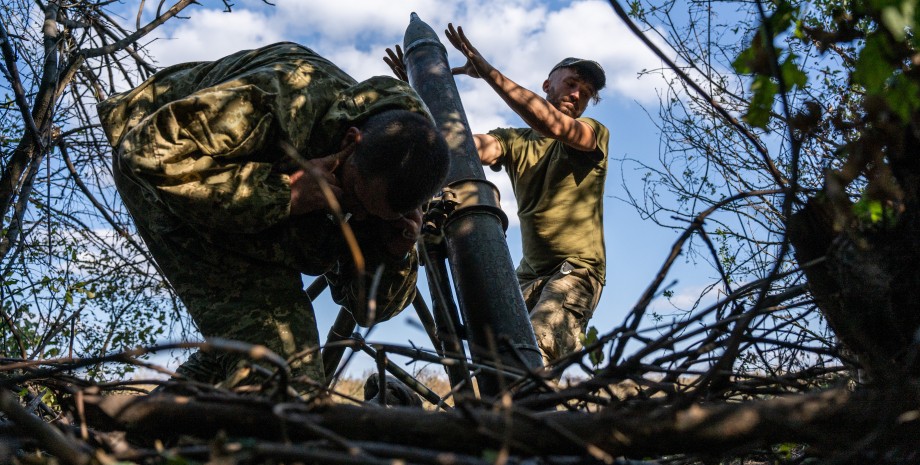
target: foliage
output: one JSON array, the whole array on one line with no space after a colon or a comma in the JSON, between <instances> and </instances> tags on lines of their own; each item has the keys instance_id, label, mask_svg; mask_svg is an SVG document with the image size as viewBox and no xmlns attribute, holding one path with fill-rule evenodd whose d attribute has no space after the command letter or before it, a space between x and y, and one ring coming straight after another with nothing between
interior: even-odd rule
<instances>
[{"instance_id":1,"label":"foliage","mask_svg":"<svg viewBox=\"0 0 920 465\"><path fill-rule=\"evenodd\" d=\"M127 347L150 344L163 337L167 332L188 326L175 327L167 321L179 321L171 294L132 234L131 222L111 187L110 148L96 121L95 103L113 89L135 84L153 69L135 43L144 33L135 34L134 40L124 40L128 33L112 18L122 13L117 4L89 2L69 4L3 0L1 18L3 30L3 103L0 107L0 168L0 216L3 220L0 247L0 351L3 357L25 359L98 356ZM89 379L105 379L126 374L133 366L88 367ZM167 11L147 25L152 28L177 13ZM178 3L179 10L190 2Z\"/></svg>"},{"instance_id":2,"label":"foliage","mask_svg":"<svg viewBox=\"0 0 920 465\"><path fill-rule=\"evenodd\" d=\"M915 334L918 328L920 229L920 119L915 30L918 12L915 0L777 0L770 2L633 1L625 10L615 0L612 5L630 26L636 20L671 49L662 55L670 80L659 107L663 142L658 164L632 162L642 174L642 193L629 197L640 213L681 233L660 271L620 326L587 333L584 351L561 359L543 373L504 373L507 390L495 399L473 399L461 390L448 393L458 408L430 415L323 405L324 398L290 399L283 367L244 367L277 371L262 385L226 386L179 385L180 398L150 396L128 401L101 424L171 438L180 430L205 441L163 455L162 448L100 445L96 450L124 457L249 461L264 457L319 462L413 457L420 462L439 463L448 450L468 464L533 456L613 463L616 457L664 457L668 463L735 462L739 453L802 464L824 457L832 463L892 463L916 460L917 413L920 360ZM101 391L128 387L96 382L129 371L148 350L117 351L159 338L172 315L170 294L131 233L108 183L105 143L87 109L120 81L133 82L150 71L134 36L115 26L104 13L109 4L28 4L8 1L3 6L23 13L3 20L4 31L26 30L3 43L9 98L0 111L3 158L0 204L5 206L0 258L3 363L0 408L8 418L54 415L42 409L40 383L55 387L56 399L73 399L64 417L82 424L84 400ZM692 305L680 307L666 278L680 256L710 264L716 276ZM453 355L389 346L385 353L401 353L429 363L463 366ZM283 426L270 442L227 440L222 429L248 426L242 437L262 437ZM647 311L659 294L676 303L671 315ZM555 382L567 368L587 375L561 388ZM182 2L151 22L145 34L192 2ZM72 451L75 463L88 462L84 448L55 448L61 457ZM485 360L463 360L475 371L503 370ZM239 346L208 341L208 350L240 350ZM52 435L41 447L67 445L69 440ZM11 386L25 395L11 403L5 396ZM22 421L39 434L52 428ZM49 15L57 27L39 29ZM353 337L342 341L356 347L365 342ZM415 446L409 451L380 441ZM114 37L130 38L107 49ZM109 28L110 40L94 28Z\"/></svg>"},{"instance_id":3,"label":"foliage","mask_svg":"<svg viewBox=\"0 0 920 465\"><path fill-rule=\"evenodd\" d=\"M698 88L689 87L687 80L672 75L670 90L661 99L660 118L663 141L659 167L631 160L644 172L642 196L631 195L632 202L645 216L667 227L682 229L696 217L703 215L706 219L685 251L691 259L707 261L718 273L718 279L705 290L717 289L726 295L745 284L767 281L767 289L755 286L747 296L752 305L762 295L779 295L802 286L805 277L791 253L786 234L789 216L829 183L826 174L843 169L850 158L848 149L865 127L866 103L882 97L898 112L912 111L909 86L894 93L892 88L902 86L897 61L878 51L896 48L899 37L868 11L891 11L892 6L833 1L812 2L779 0L770 2L633 2L632 17L648 26L647 31L666 40ZM751 337L774 342L759 344L735 362L735 368L748 373L794 370L807 366L836 364L835 357L790 356L787 345L810 346L830 355L837 351L837 343L810 296L798 292L798 297L784 301L781 312L752 319ZM873 175L847 177L836 193L855 202L853 212L870 224L894 224L894 208L889 207L892 179L884 174L886 163L875 159ZM688 309L675 313L680 318L690 318L697 314ZM907 21L899 16L887 24L901 24ZM909 11L910 7L901 5L897 11ZM726 120L739 114L740 120Z\"/></svg>"}]
</instances>

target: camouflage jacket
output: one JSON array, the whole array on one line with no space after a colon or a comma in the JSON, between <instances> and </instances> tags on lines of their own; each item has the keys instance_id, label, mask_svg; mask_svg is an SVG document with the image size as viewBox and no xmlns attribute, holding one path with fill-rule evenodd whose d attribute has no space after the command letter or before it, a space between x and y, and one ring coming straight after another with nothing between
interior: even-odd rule
<instances>
[{"instance_id":1,"label":"camouflage jacket","mask_svg":"<svg viewBox=\"0 0 920 465\"><path fill-rule=\"evenodd\" d=\"M416 92L401 80L380 76L358 83L332 63L305 47L292 43L280 43L254 50L242 51L216 61L179 64L160 71L133 90L110 97L98 105L98 114L110 143L115 149L115 171L129 180L146 206L141 213L131 209L142 235L171 234L180 224L191 225L206 241L215 240L254 260L266 261L314 275L325 274L332 287L334 300L352 310L360 324L365 303L356 301L370 281L355 279L351 260L337 225L323 212L293 217L289 215L291 163L278 147L283 140L309 160L335 153L347 128L358 125L370 115L389 109L405 109L431 116ZM374 230L381 226L372 222L352 224L371 275L379 264L386 265L376 296L378 320L404 308L413 298L417 271L417 257L414 250L407 261L387 258Z\"/></svg>"}]
</instances>

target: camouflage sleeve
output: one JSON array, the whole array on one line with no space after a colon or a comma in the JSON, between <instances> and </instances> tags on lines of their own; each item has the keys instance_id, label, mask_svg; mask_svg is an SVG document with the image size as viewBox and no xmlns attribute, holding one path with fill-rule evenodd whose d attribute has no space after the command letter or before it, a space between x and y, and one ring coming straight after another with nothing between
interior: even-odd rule
<instances>
[{"instance_id":1,"label":"camouflage sleeve","mask_svg":"<svg viewBox=\"0 0 920 465\"><path fill-rule=\"evenodd\" d=\"M419 259L416 250L411 250L406 258L395 258L388 256L379 243L379 236L365 235L359 227L355 232L362 247L362 251L365 261L365 272L363 277L358 277L351 255L341 258L333 269L325 274L326 278L330 285L333 301L349 309L360 326L367 327L376 322L385 321L395 316L411 303L415 295ZM374 280L374 276L382 266L381 275L375 295L370 298L369 292ZM369 234L373 228L367 228Z\"/></svg>"},{"instance_id":2,"label":"camouflage sleeve","mask_svg":"<svg viewBox=\"0 0 920 465\"><path fill-rule=\"evenodd\" d=\"M290 191L288 175L275 172L270 162L259 161L260 152L271 138L273 119L271 109L274 96L250 85L230 88L208 88L162 106L129 130L120 143L117 154L117 169L148 191L173 213L194 224L238 232L256 232L287 218L289 214Z\"/></svg>"}]
</instances>

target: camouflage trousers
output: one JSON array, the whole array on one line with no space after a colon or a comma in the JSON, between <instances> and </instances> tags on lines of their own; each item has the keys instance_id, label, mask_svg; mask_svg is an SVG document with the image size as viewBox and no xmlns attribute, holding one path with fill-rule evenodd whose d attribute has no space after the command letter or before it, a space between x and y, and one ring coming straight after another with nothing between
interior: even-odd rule
<instances>
[{"instance_id":1,"label":"camouflage trousers","mask_svg":"<svg viewBox=\"0 0 920 465\"><path fill-rule=\"evenodd\" d=\"M279 289L277 280L269 286L256 275L246 283L238 282L241 291L219 298L198 292L193 281L177 279L174 274L171 279L202 335L206 337L218 337L265 346L288 361L293 377L303 377L321 384L324 380L321 359L318 349L319 337L312 303L302 290L301 277L298 273L287 280L291 287L285 290ZM177 369L177 373L187 378L211 384L222 382L248 384L260 382L264 377L244 369L250 359L246 354L215 350L199 350ZM294 381L294 388L301 392L311 391L310 383L301 383ZM270 369L276 368L268 363L257 362ZM273 274L271 279L277 279L279 275Z\"/></svg>"},{"instance_id":2,"label":"camouflage trousers","mask_svg":"<svg viewBox=\"0 0 920 465\"><path fill-rule=\"evenodd\" d=\"M319 341L319 336L312 304L304 291L300 273L274 266L248 261L227 252L215 250L209 257L198 256L196 266L179 268L180 263L167 260L162 253L155 256L204 337L217 337L262 345L288 360L294 377L302 376L321 383L324 379L320 355L316 351ZM263 377L255 375L246 376L246 371L236 371L249 359L246 354L217 350L199 350L177 369L177 373L190 379L211 384L236 378L244 384L257 381ZM309 386L294 386L300 391L309 390ZM215 288L223 289L223 295L214 292ZM269 364L261 363L268 368L273 369Z\"/></svg>"},{"instance_id":3,"label":"camouflage trousers","mask_svg":"<svg viewBox=\"0 0 920 465\"><path fill-rule=\"evenodd\" d=\"M288 361L293 377L309 378L310 382L293 384L296 390L303 392L311 390L314 382L323 383L324 379L321 357L318 351L319 335L312 305L304 289L300 271L280 263L255 260L238 248L228 245L224 237L208 235L168 214L130 180L116 170L115 180L123 199L136 220L138 230L159 267L183 302L204 338L217 337L265 346ZM247 354L217 349L208 347L195 353L177 369L177 373L192 380L213 384L241 375L243 385L258 382L265 377L245 370L237 371L250 359ZM271 369L275 367L261 363Z\"/></svg>"},{"instance_id":4,"label":"camouflage trousers","mask_svg":"<svg viewBox=\"0 0 920 465\"><path fill-rule=\"evenodd\" d=\"M521 288L538 344L545 364L581 349L583 345L581 340L600 297L603 287L586 269L574 267L565 261L559 269L551 275L528 280L520 280Z\"/></svg>"}]
</instances>

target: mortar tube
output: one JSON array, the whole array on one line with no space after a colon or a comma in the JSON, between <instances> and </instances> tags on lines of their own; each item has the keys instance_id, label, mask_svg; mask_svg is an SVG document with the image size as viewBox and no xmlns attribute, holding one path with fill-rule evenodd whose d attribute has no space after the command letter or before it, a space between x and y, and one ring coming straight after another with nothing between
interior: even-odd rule
<instances>
[{"instance_id":1,"label":"mortar tube","mask_svg":"<svg viewBox=\"0 0 920 465\"><path fill-rule=\"evenodd\" d=\"M507 218L500 208L498 189L486 180L447 57L447 51L435 32L413 12L403 42L405 65L410 84L426 103L450 149L451 165L446 188L457 196L458 204L445 223L444 228L448 258L459 304L465 323L473 361L493 360L499 364L526 370L535 370L542 367L542 360L516 276L504 234ZM493 396L501 392L506 380L490 375L480 375L478 381L481 394Z\"/></svg>"}]
</instances>

